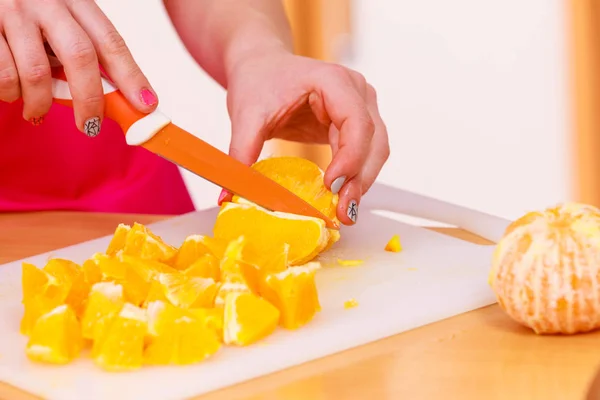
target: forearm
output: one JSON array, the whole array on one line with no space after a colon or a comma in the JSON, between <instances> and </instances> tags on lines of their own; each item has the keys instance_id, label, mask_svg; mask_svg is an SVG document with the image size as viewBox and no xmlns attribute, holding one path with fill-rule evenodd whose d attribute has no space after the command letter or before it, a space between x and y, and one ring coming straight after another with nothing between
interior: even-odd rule
<instances>
[{"instance_id":1,"label":"forearm","mask_svg":"<svg viewBox=\"0 0 600 400\"><path fill-rule=\"evenodd\" d=\"M281 0L163 0L168 14L176 30L190 54L219 84L226 88L229 72L234 69L236 64L250 55L254 55L274 49L292 51L292 36Z\"/></svg>"}]
</instances>

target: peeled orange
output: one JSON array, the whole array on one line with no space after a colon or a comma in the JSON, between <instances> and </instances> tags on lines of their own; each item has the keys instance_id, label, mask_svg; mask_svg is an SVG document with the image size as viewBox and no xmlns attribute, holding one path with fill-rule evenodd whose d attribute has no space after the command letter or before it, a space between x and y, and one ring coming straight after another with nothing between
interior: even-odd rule
<instances>
[{"instance_id":1,"label":"peeled orange","mask_svg":"<svg viewBox=\"0 0 600 400\"><path fill-rule=\"evenodd\" d=\"M600 210L589 205L574 203L567 203L538 212L530 212L510 224L495 249L489 281L500 306L510 317L540 334L562 333L567 334L590 331L600 327L600 223Z\"/></svg>"},{"instance_id":2,"label":"peeled orange","mask_svg":"<svg viewBox=\"0 0 600 400\"><path fill-rule=\"evenodd\" d=\"M259 341L272 333L277 326L280 314L279 310L270 303L262 298L251 293L229 293L225 300L223 331L225 343L243 346Z\"/></svg>"}]
</instances>

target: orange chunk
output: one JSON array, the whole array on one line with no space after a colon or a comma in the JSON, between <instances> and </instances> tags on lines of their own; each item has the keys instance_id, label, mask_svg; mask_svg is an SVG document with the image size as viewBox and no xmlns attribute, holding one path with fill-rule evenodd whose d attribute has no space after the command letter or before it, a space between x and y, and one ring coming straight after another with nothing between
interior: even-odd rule
<instances>
[{"instance_id":1,"label":"orange chunk","mask_svg":"<svg viewBox=\"0 0 600 400\"><path fill-rule=\"evenodd\" d=\"M173 305L184 308L197 307L209 307L213 305L215 297L219 289L219 284L210 278L192 277L179 273L173 273L169 274L165 273L160 275L158 279L163 288L164 295Z\"/></svg>"},{"instance_id":2,"label":"orange chunk","mask_svg":"<svg viewBox=\"0 0 600 400\"><path fill-rule=\"evenodd\" d=\"M211 278L216 281L220 281L221 278L220 265L219 259L211 253L208 253L203 255L194 262L184 271L185 275L199 277L207 278Z\"/></svg>"},{"instance_id":3,"label":"orange chunk","mask_svg":"<svg viewBox=\"0 0 600 400\"><path fill-rule=\"evenodd\" d=\"M288 261L290 265L302 264L314 258L327 246L330 236L323 220L314 218L279 212L271 212L255 205L248 204L224 203L217 217L214 227L214 236L221 239L231 241L241 237L245 237L245 245L256 254L267 254L271 248L282 247L285 243L289 244Z\"/></svg>"},{"instance_id":4,"label":"orange chunk","mask_svg":"<svg viewBox=\"0 0 600 400\"><path fill-rule=\"evenodd\" d=\"M302 266L290 267L285 271L268 275L265 280L265 284L261 292L264 298L277 307L281 313L281 317L280 322L281 326L287 329L297 329L312 320L316 313L321 310L315 279L315 273L320 268L320 264L316 262L312 262Z\"/></svg>"},{"instance_id":5,"label":"orange chunk","mask_svg":"<svg viewBox=\"0 0 600 400\"><path fill-rule=\"evenodd\" d=\"M358 306L358 302L354 299L350 299L344 302L344 308L346 309L350 309Z\"/></svg>"},{"instance_id":6,"label":"orange chunk","mask_svg":"<svg viewBox=\"0 0 600 400\"><path fill-rule=\"evenodd\" d=\"M179 270L183 270L188 268L204 255L211 255L219 259L223 257L228 242L202 235L192 235L187 237L179 249L174 262L174 267Z\"/></svg>"},{"instance_id":7,"label":"orange chunk","mask_svg":"<svg viewBox=\"0 0 600 400\"><path fill-rule=\"evenodd\" d=\"M177 249L172 246L167 244L158 236L153 233L147 228L139 223L135 223L127 233L123 253L128 255L140 257L140 258L150 260L159 261L167 264L175 258L177 254Z\"/></svg>"},{"instance_id":8,"label":"orange chunk","mask_svg":"<svg viewBox=\"0 0 600 400\"><path fill-rule=\"evenodd\" d=\"M221 344L216 332L208 327L200 314L172 306L164 302L157 301L150 303L148 310L148 331L152 333L153 337L144 352L145 363L159 365L187 365L201 362L218 351Z\"/></svg>"},{"instance_id":9,"label":"orange chunk","mask_svg":"<svg viewBox=\"0 0 600 400\"><path fill-rule=\"evenodd\" d=\"M124 254L119 254L118 259L125 265L126 269L124 278L115 280L123 286L126 300L131 303L138 306L142 304L147 299L151 286L151 282L155 279L162 273L175 273L178 271L167 265L157 261L149 260L145 260L138 257L131 256Z\"/></svg>"},{"instance_id":10,"label":"orange chunk","mask_svg":"<svg viewBox=\"0 0 600 400\"><path fill-rule=\"evenodd\" d=\"M102 270L99 265L99 259L103 256L101 253L97 253L82 263L82 268L83 274L87 283L91 285L100 282L104 278Z\"/></svg>"},{"instance_id":11,"label":"orange chunk","mask_svg":"<svg viewBox=\"0 0 600 400\"><path fill-rule=\"evenodd\" d=\"M391 252L399 252L403 249L402 248L400 241L399 235L394 235L385 246L385 250Z\"/></svg>"},{"instance_id":12,"label":"orange chunk","mask_svg":"<svg viewBox=\"0 0 600 400\"><path fill-rule=\"evenodd\" d=\"M279 320L280 314L279 310L266 300L251 293L229 293L225 300L223 332L224 332L224 343L242 346L248 345L256 342L271 334L276 328Z\"/></svg>"},{"instance_id":13,"label":"orange chunk","mask_svg":"<svg viewBox=\"0 0 600 400\"><path fill-rule=\"evenodd\" d=\"M49 312L53 309L65 303L59 298L47 296L43 293L33 296L23 300L24 309L24 313L20 323L20 332L24 335L30 335L38 319L43 315Z\"/></svg>"},{"instance_id":14,"label":"orange chunk","mask_svg":"<svg viewBox=\"0 0 600 400\"><path fill-rule=\"evenodd\" d=\"M122 285L112 282L102 282L92 285L87 303L81 319L82 331L82 336L87 339L95 340L102 336L111 320L120 310L125 302Z\"/></svg>"},{"instance_id":15,"label":"orange chunk","mask_svg":"<svg viewBox=\"0 0 600 400\"><path fill-rule=\"evenodd\" d=\"M81 336L80 324L74 312L66 303L55 308L41 316L35 323L26 347L26 354L29 359L40 362L59 364L67 364L79 355L83 344L83 340Z\"/></svg>"},{"instance_id":16,"label":"orange chunk","mask_svg":"<svg viewBox=\"0 0 600 400\"><path fill-rule=\"evenodd\" d=\"M104 331L93 344L92 355L95 363L102 368L108 371L123 371L139 369L142 365L146 331L147 331L147 318L146 311L129 303L125 303L119 312L112 318Z\"/></svg>"},{"instance_id":17,"label":"orange chunk","mask_svg":"<svg viewBox=\"0 0 600 400\"><path fill-rule=\"evenodd\" d=\"M125 247L128 234L131 229L130 225L122 224L122 223L118 225L108 246L106 253L109 256L116 256L118 252L122 251Z\"/></svg>"}]
</instances>

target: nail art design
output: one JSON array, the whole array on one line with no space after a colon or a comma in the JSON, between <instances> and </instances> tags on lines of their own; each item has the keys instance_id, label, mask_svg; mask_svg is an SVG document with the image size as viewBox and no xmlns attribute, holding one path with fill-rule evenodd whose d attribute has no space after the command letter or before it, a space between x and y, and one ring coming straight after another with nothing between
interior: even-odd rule
<instances>
[{"instance_id":1,"label":"nail art design","mask_svg":"<svg viewBox=\"0 0 600 400\"><path fill-rule=\"evenodd\" d=\"M358 205L356 201L352 199L349 203L347 211L347 215L355 224L357 220L358 209Z\"/></svg>"},{"instance_id":2,"label":"nail art design","mask_svg":"<svg viewBox=\"0 0 600 400\"><path fill-rule=\"evenodd\" d=\"M35 117L30 119L30 123L35 126L38 126L42 124L44 120L44 117L42 116L40 117Z\"/></svg>"},{"instance_id":3,"label":"nail art design","mask_svg":"<svg viewBox=\"0 0 600 400\"><path fill-rule=\"evenodd\" d=\"M229 195L229 192L224 189L223 189L220 194L218 200L218 204L219 206L226 200Z\"/></svg>"},{"instance_id":4,"label":"nail art design","mask_svg":"<svg viewBox=\"0 0 600 400\"><path fill-rule=\"evenodd\" d=\"M345 182L346 178L345 176L341 176L334 180L331 185L331 191L333 194L337 194L338 193Z\"/></svg>"},{"instance_id":5,"label":"nail art design","mask_svg":"<svg viewBox=\"0 0 600 400\"><path fill-rule=\"evenodd\" d=\"M101 125L100 118L98 117L94 117L89 119L84 123L84 133L89 137L95 137L99 134Z\"/></svg>"}]
</instances>

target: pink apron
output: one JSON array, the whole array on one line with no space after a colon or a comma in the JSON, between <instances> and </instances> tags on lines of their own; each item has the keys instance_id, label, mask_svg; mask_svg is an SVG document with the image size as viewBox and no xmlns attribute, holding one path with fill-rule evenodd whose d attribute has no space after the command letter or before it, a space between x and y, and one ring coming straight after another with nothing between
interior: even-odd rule
<instances>
[{"instance_id":1,"label":"pink apron","mask_svg":"<svg viewBox=\"0 0 600 400\"><path fill-rule=\"evenodd\" d=\"M100 134L90 139L76 129L72 109L54 104L40 126L34 126L22 118L22 103L20 101L10 104L0 102L0 212L15 211L66 210L125 213L166 214L181 214L195 210L193 204L178 168L171 163L143 149L127 145L122 132L116 123L105 118Z\"/></svg>"}]
</instances>

